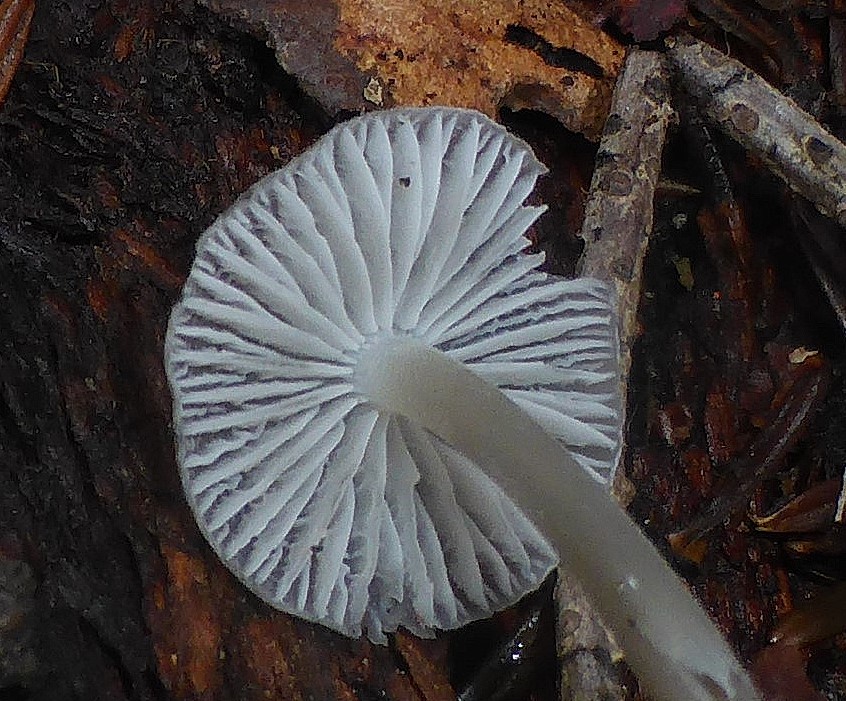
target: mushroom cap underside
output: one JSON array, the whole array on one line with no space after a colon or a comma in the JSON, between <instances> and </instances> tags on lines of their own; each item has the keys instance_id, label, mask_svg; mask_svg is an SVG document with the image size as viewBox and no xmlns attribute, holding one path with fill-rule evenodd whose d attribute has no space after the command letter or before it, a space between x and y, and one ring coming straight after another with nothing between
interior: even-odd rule
<instances>
[{"instance_id":1,"label":"mushroom cap underside","mask_svg":"<svg viewBox=\"0 0 846 701\"><path fill-rule=\"evenodd\" d=\"M571 451L578 463L599 479L609 479L620 448L617 348L613 313L605 286L593 280L566 281L537 271L543 255L527 253L526 230L544 209L523 204L544 168L524 143L478 112L449 108L420 108L371 113L337 126L287 166L258 182L199 238L195 262L169 324L164 358L173 396L177 455L186 496L204 535L228 568L268 604L355 637L364 631L377 642L400 625L420 635L460 626L510 604L537 586L558 560L554 550L508 497L471 460L407 418L379 411L353 384L356 362L376 338L408 335L448 355L499 388Z\"/></svg>"}]
</instances>

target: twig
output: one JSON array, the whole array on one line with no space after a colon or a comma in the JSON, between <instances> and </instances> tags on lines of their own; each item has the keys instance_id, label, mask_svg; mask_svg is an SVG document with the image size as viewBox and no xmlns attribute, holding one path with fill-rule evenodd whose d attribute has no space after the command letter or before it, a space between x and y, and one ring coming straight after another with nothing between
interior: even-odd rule
<instances>
[{"instance_id":1,"label":"twig","mask_svg":"<svg viewBox=\"0 0 846 701\"><path fill-rule=\"evenodd\" d=\"M741 63L690 37L679 37L669 42L668 54L684 86L699 103L706 117L716 124L745 148L760 157L774 173L784 180L791 188L811 201L824 213L846 227L846 146L791 100Z\"/></svg>"},{"instance_id":2,"label":"twig","mask_svg":"<svg viewBox=\"0 0 846 701\"><path fill-rule=\"evenodd\" d=\"M586 245L579 266L580 274L605 280L614 286L618 302L621 355L622 406L626 407L626 390L631 361L631 350L637 331L637 310L640 297L643 261L653 222L653 198L661 167L661 158L668 124L673 114L670 104L668 71L663 57L655 52L633 50L629 55L617 83L597 156L581 234Z\"/></svg>"},{"instance_id":3,"label":"twig","mask_svg":"<svg viewBox=\"0 0 846 701\"><path fill-rule=\"evenodd\" d=\"M643 262L653 222L653 198L661 167L661 157L668 124L673 113L669 100L669 73L661 54L634 49L629 55L618 79L597 156L581 234L585 245L578 267L579 274L599 278L611 284L616 296L621 353L621 405L625 411L632 345L637 333L637 312L641 291ZM624 698L625 694L612 664L600 661L620 659L619 647L603 626L577 582L561 571L556 596L559 609L558 644L562 667L562 698L598 695L600 689L609 698ZM597 649L605 655L592 656Z\"/></svg>"}]
</instances>

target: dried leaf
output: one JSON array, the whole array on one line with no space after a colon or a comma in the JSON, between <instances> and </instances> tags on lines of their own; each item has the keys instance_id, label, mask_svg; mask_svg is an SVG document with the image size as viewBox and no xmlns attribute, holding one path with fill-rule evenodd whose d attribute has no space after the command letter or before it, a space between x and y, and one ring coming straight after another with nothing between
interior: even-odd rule
<instances>
[{"instance_id":1,"label":"dried leaf","mask_svg":"<svg viewBox=\"0 0 846 701\"><path fill-rule=\"evenodd\" d=\"M344 110L359 111L376 104L381 106L438 104L471 107L494 117L501 107L538 109L558 119L568 128L596 139L601 131L624 52L623 47L561 3L533 0L518 3L496 0L474 3L463 0L400 0L387 4L373 0L314 0L310 2L245 2L241 0L202 0L211 9L245 24L249 29L268 38L282 67L299 79L307 91L332 114Z\"/></svg>"},{"instance_id":2,"label":"dried leaf","mask_svg":"<svg viewBox=\"0 0 846 701\"><path fill-rule=\"evenodd\" d=\"M786 615L773 633L771 641L795 647L805 647L842 633L846 628L846 583L841 582L818 594Z\"/></svg>"},{"instance_id":3,"label":"dried leaf","mask_svg":"<svg viewBox=\"0 0 846 701\"><path fill-rule=\"evenodd\" d=\"M803 650L791 645L776 644L762 650L756 658L753 667L753 672L768 701L822 701L825 697L813 687L806 674L807 655Z\"/></svg>"},{"instance_id":4,"label":"dried leaf","mask_svg":"<svg viewBox=\"0 0 846 701\"><path fill-rule=\"evenodd\" d=\"M833 524L841 482L840 478L828 480L815 485L789 502L784 507L771 514L763 516L752 515L752 519L758 531L773 533L798 533L817 532L827 529Z\"/></svg>"}]
</instances>

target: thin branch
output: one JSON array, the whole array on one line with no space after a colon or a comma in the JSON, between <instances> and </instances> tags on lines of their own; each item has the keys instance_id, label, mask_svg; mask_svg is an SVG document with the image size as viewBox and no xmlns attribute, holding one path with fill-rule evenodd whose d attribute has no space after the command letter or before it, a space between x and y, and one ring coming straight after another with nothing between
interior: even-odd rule
<instances>
[{"instance_id":1,"label":"thin branch","mask_svg":"<svg viewBox=\"0 0 846 701\"><path fill-rule=\"evenodd\" d=\"M604 280L614 285L618 305L621 354L621 385L623 406L625 406L632 345L637 334L637 313L641 290L643 262L653 223L653 199L661 168L661 159L667 128L673 113L670 103L668 71L663 57L658 53L634 49L629 55L617 83L598 152L581 234L586 246L579 264L579 274Z\"/></svg>"},{"instance_id":2,"label":"thin branch","mask_svg":"<svg viewBox=\"0 0 846 701\"><path fill-rule=\"evenodd\" d=\"M794 190L814 203L821 211L846 227L846 146L789 98L771 86L762 78L741 63L694 39L684 36L670 42L668 56L675 65L679 79L700 105L706 118L716 124L745 148L759 157Z\"/></svg>"}]
</instances>

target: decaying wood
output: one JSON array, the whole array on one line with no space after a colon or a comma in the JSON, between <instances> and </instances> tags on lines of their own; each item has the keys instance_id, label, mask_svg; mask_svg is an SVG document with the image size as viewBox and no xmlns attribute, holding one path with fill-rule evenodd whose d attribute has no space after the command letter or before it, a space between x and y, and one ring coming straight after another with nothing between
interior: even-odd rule
<instances>
[{"instance_id":1,"label":"decaying wood","mask_svg":"<svg viewBox=\"0 0 846 701\"><path fill-rule=\"evenodd\" d=\"M689 92L700 104L706 116L744 147L759 157L794 190L811 201L824 213L846 227L846 145L827 131L814 118L744 65L703 43L688 37L681 37L671 42L667 53L675 65L679 78Z\"/></svg>"},{"instance_id":2,"label":"decaying wood","mask_svg":"<svg viewBox=\"0 0 846 701\"><path fill-rule=\"evenodd\" d=\"M241 0L202 0L203 4L269 41L282 67L301 81L305 89L333 116L339 112L407 105L450 105L474 108L495 118L502 107L539 110L554 117L571 130L596 138L607 112L611 92L625 49L612 37L587 21L565 3L541 0L444 3L440 0L403 0L387 3L377 0L321 0L317 2L271 2L245 3Z\"/></svg>"},{"instance_id":3,"label":"decaying wood","mask_svg":"<svg viewBox=\"0 0 846 701\"><path fill-rule=\"evenodd\" d=\"M450 645L466 631L423 642L399 636L392 649L352 641L271 610L242 589L206 546L181 495L171 442L169 398L161 365L161 346L167 317L191 259L196 237L242 190L301 151L331 121L309 98L328 111L376 107L363 91L375 78L385 106L404 99L435 100L422 92L426 71L406 53L374 52L376 34L357 33L349 20L338 36L340 2L203 2L204 7L228 6L260 40L190 2L37 2L30 40L0 115L0 696L56 701L83 698L128 701L256 699L441 699L466 684L451 677ZM689 514L709 492L716 457L737 439L733 400L738 396L713 357L734 352L736 336L719 332L732 316L727 290L704 280L710 264L701 252L678 287L675 268L653 264L650 295L674 298L640 321L653 332L639 360L662 381L639 391L644 439L633 461L640 480L638 516L661 541L664 514ZM539 16L516 20L523 29L497 33L498 60L519 55L518 65L491 66L496 80L510 70L506 104L568 114L563 121L582 133L598 134L622 55L591 54L603 78L552 64L594 51L620 48L614 40L590 48L601 31L593 24L568 45L567 30ZM778 546L747 532L729 534L707 572L692 576L698 593L745 654L766 643L776 611L789 609L790 589ZM634 173L647 172L650 189L667 113L662 82L644 68L620 114L620 125L642 123L640 141L618 124L616 138L633 137L629 146L601 147ZM632 190L627 230L616 228L625 202L610 172L597 226L636 237L614 254L607 236L585 244L596 274L603 272L604 254L623 264L620 284L635 301L639 250L652 215L651 196ZM595 630L572 645L565 671L591 697L621 698L614 648ZM519 116L537 127L532 144L583 175L565 184L576 192L589 178L591 145L582 139L578 157L551 119ZM270 26L244 17L281 7L313 18L310 31L274 43ZM560 609L563 636L595 623L578 603ZM437 72L445 101L468 75L459 61ZM22 27L32 0L6 0L0 7ZM563 231L554 196L542 195L553 208L537 226ZM544 75L554 90L527 91L524 79ZM501 85L490 85L485 109L497 111ZM752 268L781 283L775 270L753 256ZM813 171L820 156L814 141L801 167ZM280 71L265 39L304 89ZM742 365L731 370L769 379L768 371ZM545 672L554 676L552 644L548 638ZM532 698L555 699L554 681ZM777 300L768 300L767 314L787 314ZM714 346L697 355L699 331ZM520 612L501 613L518 631ZM767 336L776 346L782 329L772 324ZM0 41L21 40L0 25ZM366 3L347 2L347 9L366 11ZM404 93L389 81L408 78ZM637 52L631 62L659 59Z\"/></svg>"},{"instance_id":4,"label":"decaying wood","mask_svg":"<svg viewBox=\"0 0 846 701\"><path fill-rule=\"evenodd\" d=\"M262 78L264 47L190 4L114 3L38 3L26 55L0 113L0 698L63 701L80 698L111 701L307 699L389 698L396 701L422 701L427 680L412 680L392 649L344 639L270 609L245 592L208 549L184 502L173 452L169 396L162 366L162 343L168 315L193 254L196 238L241 191L304 148L319 128L297 112L303 98L275 74Z\"/></svg>"}]
</instances>

